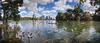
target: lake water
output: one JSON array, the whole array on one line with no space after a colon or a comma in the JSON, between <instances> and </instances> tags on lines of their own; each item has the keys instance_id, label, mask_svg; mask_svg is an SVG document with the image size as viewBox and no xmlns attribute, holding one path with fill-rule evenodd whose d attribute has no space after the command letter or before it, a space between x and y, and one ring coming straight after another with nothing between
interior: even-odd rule
<instances>
[{"instance_id":1,"label":"lake water","mask_svg":"<svg viewBox=\"0 0 100 43\"><path fill-rule=\"evenodd\" d=\"M9 25L12 29L16 27L16 26L20 28L17 32L16 35L16 37L21 39L22 43L100 43L100 32L99 34L100 30L100 22L90 21L85 22L73 21L60 21L58 22L54 20L32 20L34 21L30 20L21 20L23 21L19 21L16 25L16 22L12 21L9 22Z\"/></svg>"}]
</instances>

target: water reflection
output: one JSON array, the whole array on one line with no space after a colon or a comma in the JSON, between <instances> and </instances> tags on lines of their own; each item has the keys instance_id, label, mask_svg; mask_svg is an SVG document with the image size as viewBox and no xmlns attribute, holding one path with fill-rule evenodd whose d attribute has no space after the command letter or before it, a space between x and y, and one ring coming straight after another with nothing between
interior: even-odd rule
<instances>
[{"instance_id":1,"label":"water reflection","mask_svg":"<svg viewBox=\"0 0 100 43\"><path fill-rule=\"evenodd\" d=\"M5 27L0 27L1 32L0 37L1 35L0 42L1 43L21 43L21 38L20 40L17 36L19 30L20 32L20 26L19 28L16 24L14 27L14 30L13 28L9 26L5 29Z\"/></svg>"},{"instance_id":2,"label":"water reflection","mask_svg":"<svg viewBox=\"0 0 100 43\"><path fill-rule=\"evenodd\" d=\"M64 29L66 31L76 33L74 34L78 35L83 31L81 30L87 29L91 27L95 28L92 26L92 21L88 22L83 22L71 21L60 21L60 23L59 21L57 25L59 29Z\"/></svg>"},{"instance_id":3,"label":"water reflection","mask_svg":"<svg viewBox=\"0 0 100 43\"><path fill-rule=\"evenodd\" d=\"M83 22L69 21L61 21L57 22L54 20L33 20L35 21L27 20L22 20L24 21L19 21L16 25L16 22L12 21L9 22L9 26L12 28L13 28L17 27L16 26L21 28L19 29L12 29L17 31L11 32L13 33L9 32L9 36L10 35L9 37L15 37L20 38L22 42L23 43L97 43L98 42L99 43L100 39L99 35L100 36L99 30L100 32L99 28L100 28L99 26L100 22L88 21L90 22ZM13 31L11 29L10 31ZM14 33L16 34L13 34ZM14 35L16 36L13 36Z\"/></svg>"}]
</instances>

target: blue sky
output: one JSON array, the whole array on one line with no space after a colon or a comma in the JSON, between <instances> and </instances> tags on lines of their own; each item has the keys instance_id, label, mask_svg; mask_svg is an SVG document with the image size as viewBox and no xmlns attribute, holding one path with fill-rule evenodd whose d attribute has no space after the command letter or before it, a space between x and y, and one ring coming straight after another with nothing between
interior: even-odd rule
<instances>
[{"instance_id":1,"label":"blue sky","mask_svg":"<svg viewBox=\"0 0 100 43\"><path fill-rule=\"evenodd\" d=\"M68 9L74 9L74 5L75 6L78 4L79 0L24 0L24 3L22 7L19 7L20 14L19 12L19 14L23 17L32 17L34 15L37 17L39 17L43 15L46 16L50 16L54 18L55 18L58 12L58 11L63 12L64 12ZM90 4L90 0L86 0L86 2L82 4L82 7L81 8L85 11L83 12L87 11L91 13L95 13L94 12L97 8L95 6L91 6Z\"/></svg>"},{"instance_id":2,"label":"blue sky","mask_svg":"<svg viewBox=\"0 0 100 43\"><path fill-rule=\"evenodd\" d=\"M46 11L47 10L52 10L55 5L53 2L51 3L47 3L46 5L38 4L38 7L44 7Z\"/></svg>"},{"instance_id":3,"label":"blue sky","mask_svg":"<svg viewBox=\"0 0 100 43\"><path fill-rule=\"evenodd\" d=\"M63 8L59 6L59 8L57 7L55 3L59 2L61 0L47 0L49 1L44 0L39 3L36 1L35 3L34 0L29 1L29 3L25 0L24 5L25 3L25 6L20 8L20 10L19 8L21 16L30 16L34 15L29 13L33 11L32 10L31 8L33 7L31 6L36 7L36 8L32 9L37 11L37 12L33 13L38 16L42 15L49 16L56 16L57 14L58 9L59 10L61 11L65 10ZM76 5L72 2L70 2L69 5L72 6ZM36 3L38 5L35 6L32 4ZM46 4L41 4L44 3ZM68 4L63 4L66 5ZM63 3L62 1L61 3ZM43 1L44 1L44 2L43 3ZM66 3L67 3L67 2L66 1ZM32 5L29 5L30 4ZM75 5L73 5L73 4L74 4ZM56 7L58 8L55 8ZM62 10L62 9L63 9L64 10Z\"/></svg>"},{"instance_id":4,"label":"blue sky","mask_svg":"<svg viewBox=\"0 0 100 43\"><path fill-rule=\"evenodd\" d=\"M23 17L32 17L33 14L37 16L38 17L44 15L44 16L48 16L55 17L57 15L58 11L62 11L63 12L68 9L74 9L74 5L75 7L78 3L78 0L24 0L24 2L23 7L19 7L20 13L19 14ZM84 3L83 4L81 8L85 11L87 11L93 13L96 8L90 5L89 2L91 1L88 0Z\"/></svg>"}]
</instances>

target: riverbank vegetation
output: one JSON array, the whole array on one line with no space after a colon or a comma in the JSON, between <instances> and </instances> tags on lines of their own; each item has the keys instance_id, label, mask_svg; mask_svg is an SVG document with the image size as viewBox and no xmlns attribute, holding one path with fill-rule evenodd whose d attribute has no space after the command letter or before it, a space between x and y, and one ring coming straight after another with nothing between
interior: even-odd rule
<instances>
[{"instance_id":1,"label":"riverbank vegetation","mask_svg":"<svg viewBox=\"0 0 100 43\"><path fill-rule=\"evenodd\" d=\"M1 24L0 25L1 26L0 29L0 43L20 43L21 40L17 38L16 39L17 30L16 29L18 28L14 29L10 28L8 24L8 20L10 19L16 21L18 21L20 17L21 16L17 13L19 13L18 8L20 6L22 6L23 2L23 0L0 0L0 3L2 8L0 8L0 11L1 9L3 13L0 12L0 18L3 23ZM2 13L3 15L1 18Z\"/></svg>"},{"instance_id":2,"label":"riverbank vegetation","mask_svg":"<svg viewBox=\"0 0 100 43\"><path fill-rule=\"evenodd\" d=\"M78 21L76 20L81 21L92 21L90 20L96 21L100 21L100 7L96 10L95 9L95 13L93 14L92 14L88 12L84 12L81 7L82 3L86 2L84 1L86 0L80 0L80 2L77 6L76 5L74 9L67 9L65 13L59 12L58 11L58 16L57 14L56 19L57 21L62 20L69 20L73 21L71 20ZM92 6L99 5L100 6L100 1L98 0L89 0L92 2L90 2Z\"/></svg>"}]
</instances>

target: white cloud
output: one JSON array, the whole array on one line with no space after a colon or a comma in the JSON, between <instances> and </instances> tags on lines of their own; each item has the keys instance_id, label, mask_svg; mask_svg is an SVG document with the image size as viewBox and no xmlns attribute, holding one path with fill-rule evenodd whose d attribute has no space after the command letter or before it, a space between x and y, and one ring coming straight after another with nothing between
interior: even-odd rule
<instances>
[{"instance_id":1,"label":"white cloud","mask_svg":"<svg viewBox=\"0 0 100 43\"><path fill-rule=\"evenodd\" d=\"M43 12L40 14L42 14L46 16L50 16L55 17L57 15L57 11L55 10L45 10L40 12Z\"/></svg>"},{"instance_id":2,"label":"white cloud","mask_svg":"<svg viewBox=\"0 0 100 43\"><path fill-rule=\"evenodd\" d=\"M55 1L53 0L38 0L38 3L45 4L50 3Z\"/></svg>"},{"instance_id":3,"label":"white cloud","mask_svg":"<svg viewBox=\"0 0 100 43\"><path fill-rule=\"evenodd\" d=\"M75 2L79 2L79 0L72 0Z\"/></svg>"},{"instance_id":4,"label":"white cloud","mask_svg":"<svg viewBox=\"0 0 100 43\"><path fill-rule=\"evenodd\" d=\"M33 11L28 11L24 10L27 8L23 6L21 7L19 7L19 9L20 13L18 13L22 16L20 17L32 17L33 15Z\"/></svg>"},{"instance_id":5,"label":"white cloud","mask_svg":"<svg viewBox=\"0 0 100 43\"><path fill-rule=\"evenodd\" d=\"M54 2L54 0L24 0L24 4L22 5L25 6L18 9L22 10L26 8L25 7L29 8L27 9L31 11L29 12L23 11L19 14L26 14L25 16L30 16L31 18L33 14L38 15L36 16L43 15L49 15L55 17L57 13L58 9L59 10L63 12L67 9L70 9L68 8L72 9L74 8L69 5L66 5L66 2L72 2L74 0L60 0L56 2L55 2L55 6L54 8L53 6L54 10L45 10L45 8L40 8L42 7L37 8L37 4L40 3L41 4L45 4L49 3ZM24 15L22 15L22 16L23 16Z\"/></svg>"},{"instance_id":6,"label":"white cloud","mask_svg":"<svg viewBox=\"0 0 100 43\"><path fill-rule=\"evenodd\" d=\"M73 2L73 0L60 0L57 2L55 2L55 7L52 7L56 10L62 12L64 12L68 9L73 9L75 8L69 5L66 5L66 2Z\"/></svg>"},{"instance_id":7,"label":"white cloud","mask_svg":"<svg viewBox=\"0 0 100 43\"><path fill-rule=\"evenodd\" d=\"M46 8L43 7L40 7L39 6L38 11L42 11Z\"/></svg>"},{"instance_id":8,"label":"white cloud","mask_svg":"<svg viewBox=\"0 0 100 43\"><path fill-rule=\"evenodd\" d=\"M18 9L21 10L25 9L25 7L29 8L27 9L31 11L29 12L23 11L19 14L26 14L25 16L30 16L31 18L34 13L36 16L47 15L55 17L57 15L57 11L61 11L64 12L68 9L73 9L75 8L70 5L66 5L66 2L73 2L73 1L77 3L80 1L78 0L60 0L56 2L55 2L55 6L52 8L55 10L46 10L44 9L46 8L42 7L37 8L37 4L40 3L41 4L45 4L49 3L54 2L54 0L24 0L24 5L23 3L24 6ZM89 2L91 1L88 0L84 3L83 4L82 9L83 7L84 11L94 12L95 8L96 9L93 5L92 7ZM22 15L22 16L23 16L24 15Z\"/></svg>"},{"instance_id":9,"label":"white cloud","mask_svg":"<svg viewBox=\"0 0 100 43\"><path fill-rule=\"evenodd\" d=\"M66 5L62 7L65 9L73 9L75 8L69 5Z\"/></svg>"},{"instance_id":10,"label":"white cloud","mask_svg":"<svg viewBox=\"0 0 100 43\"><path fill-rule=\"evenodd\" d=\"M66 0L69 2L73 2L73 0Z\"/></svg>"},{"instance_id":11,"label":"white cloud","mask_svg":"<svg viewBox=\"0 0 100 43\"><path fill-rule=\"evenodd\" d=\"M26 12L25 11L21 11L22 10L26 8L25 7L29 8L27 9L31 11L29 13L28 11L27 16L30 16L37 13L41 10L45 10L43 8L39 8L38 10L37 5L38 3L42 4L46 4L54 1L55 0L24 0L23 7L20 7L19 9L21 12L20 14L26 13L25 14L27 13Z\"/></svg>"},{"instance_id":12,"label":"white cloud","mask_svg":"<svg viewBox=\"0 0 100 43\"><path fill-rule=\"evenodd\" d=\"M23 11L20 13L21 17L33 17L33 12L30 11L30 12Z\"/></svg>"},{"instance_id":13,"label":"white cloud","mask_svg":"<svg viewBox=\"0 0 100 43\"><path fill-rule=\"evenodd\" d=\"M20 6L18 10L21 11L25 9L25 7L23 5L21 8Z\"/></svg>"},{"instance_id":14,"label":"white cloud","mask_svg":"<svg viewBox=\"0 0 100 43\"><path fill-rule=\"evenodd\" d=\"M95 13L96 8L97 10L96 6L92 6L90 3L90 0L86 0L85 4L84 2L82 7L83 9L83 10L91 13Z\"/></svg>"},{"instance_id":15,"label":"white cloud","mask_svg":"<svg viewBox=\"0 0 100 43\"><path fill-rule=\"evenodd\" d=\"M58 7L60 7L66 4L67 0L60 0L57 2L55 2L55 5Z\"/></svg>"}]
</instances>

